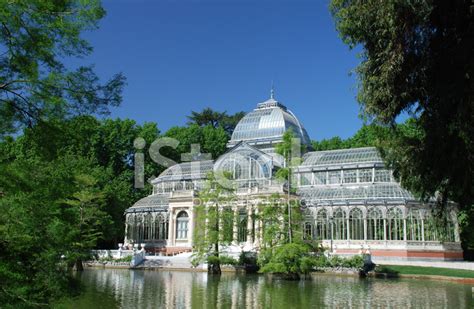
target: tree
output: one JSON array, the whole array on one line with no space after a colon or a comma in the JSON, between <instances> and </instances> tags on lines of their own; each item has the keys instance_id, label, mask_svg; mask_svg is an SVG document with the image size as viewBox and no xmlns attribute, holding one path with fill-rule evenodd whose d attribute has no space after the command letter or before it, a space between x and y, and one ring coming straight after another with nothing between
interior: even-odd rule
<instances>
[{"instance_id":1,"label":"tree","mask_svg":"<svg viewBox=\"0 0 474 309\"><path fill-rule=\"evenodd\" d=\"M284 167L280 168L276 173L276 177L287 182L287 214L288 218L287 222L288 226L288 240L291 244L293 238L291 196L291 193L296 193L296 186L293 188L292 186L294 182L294 176L291 169L297 166L301 163L301 155L304 146L295 138L292 129L286 131L283 135L282 142L276 145L276 153L280 155L284 158Z\"/></svg>"},{"instance_id":2,"label":"tree","mask_svg":"<svg viewBox=\"0 0 474 309\"><path fill-rule=\"evenodd\" d=\"M0 58L0 136L15 132L24 125L31 126L38 122L56 118L63 118L78 114L91 113L103 114L108 112L108 106L117 106L121 100L121 90L126 80L122 74L114 75L106 84L101 84L92 66L82 66L70 71L62 61L69 57L85 57L92 51L92 47L81 36L82 32L97 28L98 22L105 14L99 0L86 0L82 1L70 0L61 1L47 0L18 0L16 1L3 1L0 5L0 47L2 51Z\"/></svg>"},{"instance_id":3,"label":"tree","mask_svg":"<svg viewBox=\"0 0 474 309\"><path fill-rule=\"evenodd\" d=\"M300 280L300 274L308 274L313 268L315 260L310 254L313 249L309 244L298 242L294 243L287 243L276 248L274 253L270 258L268 262L261 267L260 272L267 273L272 273L280 275L285 279L294 280Z\"/></svg>"},{"instance_id":4,"label":"tree","mask_svg":"<svg viewBox=\"0 0 474 309\"><path fill-rule=\"evenodd\" d=\"M208 272L214 274L221 274L220 261L220 245L230 242L226 236L226 222L233 221L228 219L233 217L233 212L225 211L232 208L232 202L234 198L234 190L221 183L220 179L224 179L230 182L230 175L225 172L217 175L212 172L208 174L205 187L198 195L199 201L199 205L195 206L196 216L196 224L194 236L195 251L196 261L202 261L207 258L208 266Z\"/></svg>"},{"instance_id":5,"label":"tree","mask_svg":"<svg viewBox=\"0 0 474 309\"><path fill-rule=\"evenodd\" d=\"M103 231L105 226L111 223L110 216L103 211L104 206L103 193L96 189L97 180L93 176L85 174L80 174L75 177L75 183L78 191L74 192L70 197L64 200L64 207L62 207L63 215L70 224L67 225L67 230L63 231L62 235L64 236L65 242L68 246L64 248L66 254L65 258L75 264L76 271L83 271L82 261L90 257L91 251L97 244L99 239L103 237Z\"/></svg>"},{"instance_id":6,"label":"tree","mask_svg":"<svg viewBox=\"0 0 474 309\"><path fill-rule=\"evenodd\" d=\"M89 160L72 156L68 154L54 161L46 162L33 155L20 157L9 163L5 163L4 157L14 153L16 145L12 143L8 145L2 144L0 167L2 174L0 178L0 191L4 192L0 199L0 280L2 284L0 290L0 300L5 307L30 307L44 305L77 290L77 286L71 285L74 281L65 267L65 263L70 261L62 257L73 256L76 251L69 256L66 251L72 246L66 232L72 232L71 226L76 226L76 217L70 217L64 211L64 200L79 190L74 183L74 175L85 173L96 173L91 169Z\"/></svg>"},{"instance_id":7,"label":"tree","mask_svg":"<svg viewBox=\"0 0 474 309\"><path fill-rule=\"evenodd\" d=\"M238 112L232 115L228 115L227 112L218 112L208 107L204 109L200 112L192 111L190 116L188 116L188 125L192 125L195 124L202 127L208 126L212 126L214 128L222 128L226 132L229 137L231 136L233 131L240 120L245 116L245 112Z\"/></svg>"},{"instance_id":8,"label":"tree","mask_svg":"<svg viewBox=\"0 0 474 309\"><path fill-rule=\"evenodd\" d=\"M177 162L182 162L181 154L190 153L192 144L199 144L202 148L200 149L201 153L210 153L212 158L216 158L225 152L227 143L229 139L225 131L221 127L215 128L210 125L208 125L201 127L195 124L190 125L185 127L171 127L164 135L167 137L172 137L179 141L179 143L176 149L164 148L162 152L165 156Z\"/></svg>"},{"instance_id":9,"label":"tree","mask_svg":"<svg viewBox=\"0 0 474 309\"><path fill-rule=\"evenodd\" d=\"M388 161L405 187L420 194L424 198L439 196L439 207L444 208L449 200L457 202L461 208L469 209L473 206L474 190L473 176L474 172L474 98L472 90L474 86L474 21L473 12L474 6L470 0L445 1L441 0L425 1L381 1L331 0L331 11L335 19L337 28L344 42L352 48L362 46L362 61L356 70L359 77L358 100L362 107L364 116L371 121L392 126L394 139L388 143ZM411 133L394 125L398 116L403 113L408 114L413 118L412 125L416 130Z\"/></svg>"},{"instance_id":10,"label":"tree","mask_svg":"<svg viewBox=\"0 0 474 309\"><path fill-rule=\"evenodd\" d=\"M393 134L388 127L375 124L364 124L353 136L346 139L342 139L338 136L333 137L328 139L324 139L320 141L312 141L312 145L315 151L319 151L332 150L353 148L364 147L377 147L379 148L384 147L384 143L391 138L391 134Z\"/></svg>"}]
</instances>

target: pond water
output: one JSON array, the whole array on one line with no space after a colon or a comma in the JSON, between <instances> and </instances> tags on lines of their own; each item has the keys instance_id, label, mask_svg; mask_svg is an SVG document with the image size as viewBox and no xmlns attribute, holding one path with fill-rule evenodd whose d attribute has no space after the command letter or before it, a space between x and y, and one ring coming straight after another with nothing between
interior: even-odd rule
<instances>
[{"instance_id":1,"label":"pond water","mask_svg":"<svg viewBox=\"0 0 474 309\"><path fill-rule=\"evenodd\" d=\"M311 308L320 307L343 308L469 308L474 304L470 285L443 281L408 279L362 279L354 277L323 275L313 276L311 280L291 281L273 280L267 276L226 274L220 276L210 276L205 273L173 271L155 271L108 269L88 269L78 275L85 286L85 291L81 296L62 305L61 308L206 308Z\"/></svg>"}]
</instances>

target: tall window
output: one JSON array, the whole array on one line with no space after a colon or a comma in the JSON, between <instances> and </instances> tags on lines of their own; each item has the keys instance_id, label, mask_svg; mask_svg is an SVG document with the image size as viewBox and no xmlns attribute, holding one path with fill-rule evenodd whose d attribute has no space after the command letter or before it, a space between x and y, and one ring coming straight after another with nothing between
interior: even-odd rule
<instances>
[{"instance_id":1,"label":"tall window","mask_svg":"<svg viewBox=\"0 0 474 309\"><path fill-rule=\"evenodd\" d=\"M421 219L420 215L419 210L415 209L411 209L409 212L407 219L407 238L408 240L417 241L422 241L422 232Z\"/></svg>"},{"instance_id":2,"label":"tall window","mask_svg":"<svg viewBox=\"0 0 474 309\"><path fill-rule=\"evenodd\" d=\"M143 239L145 240L149 240L153 239L152 234L152 223L153 219L151 213L147 213L144 220L144 232Z\"/></svg>"},{"instance_id":3,"label":"tall window","mask_svg":"<svg viewBox=\"0 0 474 309\"><path fill-rule=\"evenodd\" d=\"M316 238L320 240L328 239L330 238L330 234L328 222L327 212L325 209L321 209L317 214L316 221Z\"/></svg>"},{"instance_id":4,"label":"tall window","mask_svg":"<svg viewBox=\"0 0 474 309\"><path fill-rule=\"evenodd\" d=\"M313 226L311 222L305 222L304 225L304 239L307 240L312 240L313 238Z\"/></svg>"},{"instance_id":5,"label":"tall window","mask_svg":"<svg viewBox=\"0 0 474 309\"><path fill-rule=\"evenodd\" d=\"M239 211L238 224L238 242L243 242L247 241L247 227L248 221L247 214L244 208Z\"/></svg>"},{"instance_id":6,"label":"tall window","mask_svg":"<svg viewBox=\"0 0 474 309\"><path fill-rule=\"evenodd\" d=\"M384 228L384 224L381 210L377 208L371 208L368 210L367 221L367 239L370 240L383 240L384 238L384 234L383 230Z\"/></svg>"},{"instance_id":7,"label":"tall window","mask_svg":"<svg viewBox=\"0 0 474 309\"><path fill-rule=\"evenodd\" d=\"M354 240L363 240L364 238L364 220L363 215L361 210L357 208L355 208L350 211L349 219L350 231L350 238Z\"/></svg>"},{"instance_id":8,"label":"tall window","mask_svg":"<svg viewBox=\"0 0 474 309\"><path fill-rule=\"evenodd\" d=\"M184 211L180 211L182 212L178 213L176 223L177 221L176 232L176 239L187 239L188 237L188 223L189 219L188 214Z\"/></svg>"},{"instance_id":9,"label":"tall window","mask_svg":"<svg viewBox=\"0 0 474 309\"><path fill-rule=\"evenodd\" d=\"M402 211L398 208L390 208L387 214L387 236L388 240L402 240L404 239L403 232L403 216Z\"/></svg>"},{"instance_id":10,"label":"tall window","mask_svg":"<svg viewBox=\"0 0 474 309\"><path fill-rule=\"evenodd\" d=\"M335 211L333 216L334 220L333 226L334 228L334 239L337 240L343 240L347 239L346 219L345 214L343 210L339 208Z\"/></svg>"}]
</instances>

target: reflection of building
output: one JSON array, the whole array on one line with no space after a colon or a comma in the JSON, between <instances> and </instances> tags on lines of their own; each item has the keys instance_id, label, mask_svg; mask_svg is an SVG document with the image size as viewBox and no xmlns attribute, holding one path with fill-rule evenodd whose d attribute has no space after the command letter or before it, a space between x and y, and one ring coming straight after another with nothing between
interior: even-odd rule
<instances>
[{"instance_id":1,"label":"reflection of building","mask_svg":"<svg viewBox=\"0 0 474 309\"><path fill-rule=\"evenodd\" d=\"M332 246L339 254L352 254L368 249L376 257L462 259L457 222L454 212L446 229L440 229L431 215L431 204L419 202L396 182L390 170L386 169L376 148L358 148L328 151L308 152L304 154L302 162L294 171L297 182L297 197L305 204L304 235L309 239L320 239L325 247ZM163 248L167 251L186 251L192 248L194 220L193 206L196 202L196 192L202 189L208 172L215 170L230 172L238 184L238 202L224 211L231 211L234 219L226 240L236 245L258 248L263 225L253 214L258 214L257 205L262 204L273 193L285 193L285 186L271 178L283 164L283 160L275 151L275 145L282 141L284 132L291 129L303 144L311 148L308 134L293 113L272 97L259 105L239 122L228 144L229 150L214 161L196 161L177 164L169 168L153 181L153 193L137 202L126 211L126 242L147 243L148 247Z\"/></svg>"}]
</instances>

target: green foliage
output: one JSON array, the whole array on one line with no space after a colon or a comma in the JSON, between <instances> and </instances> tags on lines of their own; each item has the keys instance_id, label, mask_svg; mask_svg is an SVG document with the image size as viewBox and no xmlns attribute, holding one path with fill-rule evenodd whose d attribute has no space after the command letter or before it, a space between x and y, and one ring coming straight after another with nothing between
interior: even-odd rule
<instances>
[{"instance_id":1,"label":"green foliage","mask_svg":"<svg viewBox=\"0 0 474 309\"><path fill-rule=\"evenodd\" d=\"M364 259L362 255L356 255L348 258L346 257L341 257L336 255L328 257L322 254L312 259L312 261L314 269L331 268L349 268L361 270L364 268Z\"/></svg>"},{"instance_id":2,"label":"green foliage","mask_svg":"<svg viewBox=\"0 0 474 309\"><path fill-rule=\"evenodd\" d=\"M190 116L188 116L189 121L188 122L189 125L197 125L201 127L209 126L213 128L220 128L224 130L229 138L233 131L240 120L245 116L245 112L238 112L232 115L228 115L227 112L219 112L215 111L210 108L205 108L200 112L192 111Z\"/></svg>"},{"instance_id":3,"label":"green foliage","mask_svg":"<svg viewBox=\"0 0 474 309\"><path fill-rule=\"evenodd\" d=\"M93 48L81 36L81 32L95 29L105 12L98 0L67 1L39 0L17 0L15 1L2 1L0 8L0 45L2 52L0 59L0 136L10 133L16 133L20 127L32 125L39 122L54 119L63 119L72 115L88 113L107 114L109 106L117 106L121 101L121 92L126 80L122 74L117 74L104 84L100 83L98 76L94 72L92 66L82 66L70 71L62 61L67 58L74 57L82 58L90 54Z\"/></svg>"},{"instance_id":4,"label":"green foliage","mask_svg":"<svg viewBox=\"0 0 474 309\"><path fill-rule=\"evenodd\" d=\"M311 247L303 243L287 243L276 248L273 254L259 258L260 272L264 273L289 274L307 274L312 270L314 263L314 258L309 255Z\"/></svg>"},{"instance_id":5,"label":"green foliage","mask_svg":"<svg viewBox=\"0 0 474 309\"><path fill-rule=\"evenodd\" d=\"M216 158L225 152L227 142L230 139L222 127L215 128L209 125L202 127L195 124L192 124L186 127L171 127L165 134L166 137L174 138L180 142L176 149L164 149L162 154L176 162L182 162L181 154L186 153L190 153L191 149L191 144L198 144L203 148L199 149L201 153L211 153L212 158ZM199 158L192 158L196 160Z\"/></svg>"},{"instance_id":6,"label":"green foliage","mask_svg":"<svg viewBox=\"0 0 474 309\"><path fill-rule=\"evenodd\" d=\"M233 217L233 212L222 208L229 208L230 203L235 197L234 189L224 185L221 181L230 179L229 173L217 174L211 172L208 174L206 184L203 190L200 191L198 196L199 200L199 205L195 206L196 219L194 235L194 254L196 261L203 261L207 256L207 260L211 259L214 262L209 265L217 265L216 269L219 268L219 246L232 240L232 225L226 227L226 223L233 221L229 219L229 215ZM229 241L229 231L231 232Z\"/></svg>"},{"instance_id":7,"label":"green foliage","mask_svg":"<svg viewBox=\"0 0 474 309\"><path fill-rule=\"evenodd\" d=\"M241 265L257 265L257 254L254 252L252 252L242 251L239 256L238 264Z\"/></svg>"},{"instance_id":8,"label":"green foliage","mask_svg":"<svg viewBox=\"0 0 474 309\"><path fill-rule=\"evenodd\" d=\"M464 278L474 278L474 271L471 270L457 269L442 268L432 267L412 266L390 265L380 265L375 268L375 273L383 273L390 274L395 276L400 275L418 275L441 276L453 277Z\"/></svg>"},{"instance_id":9,"label":"green foliage","mask_svg":"<svg viewBox=\"0 0 474 309\"><path fill-rule=\"evenodd\" d=\"M359 79L358 99L367 120L392 126L392 138L387 141L385 157L405 187L425 198L437 195L440 211L446 211L448 201L453 201L470 214L473 207L474 195L474 160L472 156L474 152L474 100L472 94L474 83L474 42L473 38L474 26L472 15L474 7L471 1L418 0L412 1L377 1L331 0L331 10L336 22L336 26L344 42L352 48L362 46L361 63L356 69ZM393 126L401 114L408 114L413 118L403 126Z\"/></svg>"},{"instance_id":10,"label":"green foliage","mask_svg":"<svg viewBox=\"0 0 474 309\"><path fill-rule=\"evenodd\" d=\"M229 256L223 255L218 256L212 255L211 255L207 257L207 263L209 264L228 265L237 265L238 263L239 262L235 259Z\"/></svg>"},{"instance_id":11,"label":"green foliage","mask_svg":"<svg viewBox=\"0 0 474 309\"><path fill-rule=\"evenodd\" d=\"M52 162L44 162L35 157L18 158L9 164L1 164L4 177L0 178L3 195L0 199L0 279L2 286L0 297L2 304L14 304L18 306L30 306L41 303L47 303L51 300L60 297L67 291L72 281L67 272L67 265L81 256L87 248L91 248L99 236L94 228L106 222L92 216L97 212L92 208L96 202L88 188L76 181L78 175L89 175L95 173L88 160L75 158L69 155L64 156ZM90 229L80 230L81 219L93 224ZM68 199L87 202L87 205L71 204L64 203ZM79 216L81 206L83 210L83 217ZM91 176L79 176L79 178L88 178Z\"/></svg>"},{"instance_id":12,"label":"green foliage","mask_svg":"<svg viewBox=\"0 0 474 309\"><path fill-rule=\"evenodd\" d=\"M383 147L387 139L391 137L391 133L389 127L373 124L368 125L363 125L353 136L349 138L344 140L337 136L329 139L324 139L320 141L312 141L312 145L315 151L333 150L342 149L356 148L361 147Z\"/></svg>"},{"instance_id":13,"label":"green foliage","mask_svg":"<svg viewBox=\"0 0 474 309\"><path fill-rule=\"evenodd\" d=\"M99 258L98 261L99 262L105 263L106 262L112 262L125 263L129 263L132 261L133 257L132 255L129 255L124 257L116 259L115 259L112 257L111 256Z\"/></svg>"}]
</instances>

